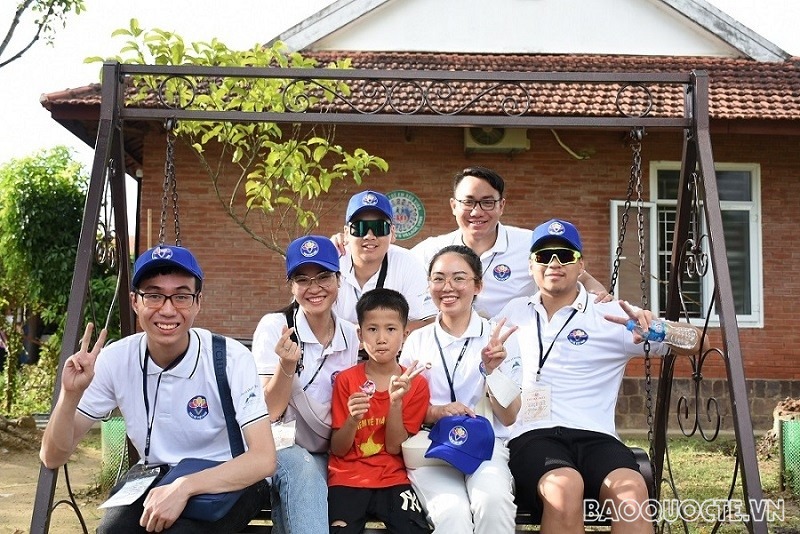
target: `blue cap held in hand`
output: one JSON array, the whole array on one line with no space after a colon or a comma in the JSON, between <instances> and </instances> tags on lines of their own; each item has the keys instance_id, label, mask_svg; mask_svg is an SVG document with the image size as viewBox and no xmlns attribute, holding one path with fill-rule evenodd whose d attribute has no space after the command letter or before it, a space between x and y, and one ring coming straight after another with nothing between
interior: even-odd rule
<instances>
[{"instance_id":1,"label":"blue cap held in hand","mask_svg":"<svg viewBox=\"0 0 800 534\"><path fill-rule=\"evenodd\" d=\"M443 417L434 425L429 434L431 444L425 454L426 458L438 458L447 462L465 474L473 474L482 462L491 458L493 453L495 437L491 422L483 416L456 415Z\"/></svg>"},{"instance_id":2,"label":"blue cap held in hand","mask_svg":"<svg viewBox=\"0 0 800 534\"><path fill-rule=\"evenodd\" d=\"M317 265L325 270L336 272L340 271L339 262L339 255L335 246L329 238L316 235L306 235L291 242L287 249L286 256L286 261L287 279L292 277L295 270L301 266L309 264Z\"/></svg>"},{"instance_id":3,"label":"blue cap held in hand","mask_svg":"<svg viewBox=\"0 0 800 534\"><path fill-rule=\"evenodd\" d=\"M204 275L194 255L186 248L176 246L162 245L158 245L142 253L134 264L134 272L132 280L132 285L134 288L139 287L140 282L147 274L160 267L169 266L173 266L185 271L203 281Z\"/></svg>"}]
</instances>

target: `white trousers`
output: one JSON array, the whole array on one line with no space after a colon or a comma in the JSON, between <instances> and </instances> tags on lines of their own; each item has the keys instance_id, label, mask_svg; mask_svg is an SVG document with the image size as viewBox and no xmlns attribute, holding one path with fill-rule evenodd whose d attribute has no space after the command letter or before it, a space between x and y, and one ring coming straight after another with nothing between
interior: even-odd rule
<instances>
[{"instance_id":1,"label":"white trousers","mask_svg":"<svg viewBox=\"0 0 800 534\"><path fill-rule=\"evenodd\" d=\"M427 511L429 520L434 526L434 534L512 534L515 530L516 507L513 494L513 479L508 465L509 451L500 439L496 439L492 459L483 462L472 475L467 475L450 466L427 466L409 470L408 473L414 489Z\"/></svg>"}]
</instances>

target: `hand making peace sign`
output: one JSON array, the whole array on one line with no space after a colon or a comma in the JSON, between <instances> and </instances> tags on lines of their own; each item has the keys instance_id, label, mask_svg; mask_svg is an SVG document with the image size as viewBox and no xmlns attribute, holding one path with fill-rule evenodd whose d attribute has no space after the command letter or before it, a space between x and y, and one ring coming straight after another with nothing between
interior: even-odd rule
<instances>
[{"instance_id":1,"label":"hand making peace sign","mask_svg":"<svg viewBox=\"0 0 800 534\"><path fill-rule=\"evenodd\" d=\"M519 328L516 326L511 327L501 334L502 329L506 322L506 318L502 318L496 325L493 331L487 346L482 349L481 354L482 361L485 367L486 374L490 374L503 362L507 355L507 352L504 346L505 341Z\"/></svg>"},{"instance_id":2,"label":"hand making peace sign","mask_svg":"<svg viewBox=\"0 0 800 534\"><path fill-rule=\"evenodd\" d=\"M100 331L98 338L91 350L89 348L94 327L93 323L89 322L86 327L81 342L80 349L66 360L62 373L62 387L65 391L81 393L86 390L93 379L94 375L94 368L96 359L105 343L107 332L105 328Z\"/></svg>"}]
</instances>

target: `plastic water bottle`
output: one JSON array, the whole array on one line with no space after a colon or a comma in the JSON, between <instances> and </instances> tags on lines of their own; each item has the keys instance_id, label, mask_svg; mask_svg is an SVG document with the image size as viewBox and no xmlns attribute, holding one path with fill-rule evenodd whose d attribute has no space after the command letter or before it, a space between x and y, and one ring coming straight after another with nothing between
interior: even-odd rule
<instances>
[{"instance_id":1,"label":"plastic water bottle","mask_svg":"<svg viewBox=\"0 0 800 534\"><path fill-rule=\"evenodd\" d=\"M678 326L674 324L670 324L665 321L652 321L649 330L645 331L636 320L632 319L626 323L626 327L629 331L637 333L642 337L650 341L666 343L674 347L682 349L691 349L696 345L698 337L696 329L690 326Z\"/></svg>"}]
</instances>

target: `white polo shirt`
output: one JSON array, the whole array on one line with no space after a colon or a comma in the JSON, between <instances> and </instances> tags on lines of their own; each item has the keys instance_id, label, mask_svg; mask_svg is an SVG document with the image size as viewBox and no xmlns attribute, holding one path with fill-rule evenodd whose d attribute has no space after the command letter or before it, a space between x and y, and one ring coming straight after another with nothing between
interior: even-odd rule
<instances>
[{"instance_id":1,"label":"white polo shirt","mask_svg":"<svg viewBox=\"0 0 800 534\"><path fill-rule=\"evenodd\" d=\"M418 366L429 368L421 373L429 381L430 405L444 405L452 402L450 381L448 379L448 371L451 378L456 400L471 408L475 409L484 392L485 379L480 371L481 352L488 344L495 325L472 312L470 323L462 336L454 337L441 328L439 317L432 323L410 333L403 347L400 358L400 364L407 367L415 360L419 360ZM516 334L512 334L504 344L508 354L504 361L494 372L501 372L519 385L522 372L519 347L517 341ZM493 423L496 437L506 437L511 430L495 419Z\"/></svg>"},{"instance_id":2,"label":"white polo shirt","mask_svg":"<svg viewBox=\"0 0 800 534\"><path fill-rule=\"evenodd\" d=\"M150 464L175 464L185 457L198 457L220 461L231 459L229 438L214 371L211 331L192 327L189 332L190 341L187 353L174 368L162 370L146 354L146 337L144 333L135 334L117 341L103 349L97 358L94 378L81 399L78 409L83 415L96 420L103 420L118 406L125 420L127 433L141 458L145 458L145 445L148 428L148 415L152 422L150 451L147 459ZM238 424L242 427L267 416L267 409L253 358L249 350L236 340L227 337L226 370ZM145 408L143 382L146 376L149 409Z\"/></svg>"},{"instance_id":3,"label":"white polo shirt","mask_svg":"<svg viewBox=\"0 0 800 534\"><path fill-rule=\"evenodd\" d=\"M605 303L594 303L594 297L579 283L579 295L572 304L561 309L548 322L547 313L541 303L540 293L535 294L531 300L533 310L537 313L541 332L541 356L546 356L538 384L549 387L551 392L551 418L524 423L526 394L535 387L540 358L540 346L535 313L532 324L521 326L517 332L522 353L523 369L523 407L511 432L511 439L533 429L559 426L600 432L617 437L614 418L618 393L626 365L630 358L644 355L643 344L635 344L631 333L624 326L606 320L605 315L628 317L617 301ZM664 355L669 348L664 344L650 342L651 355Z\"/></svg>"},{"instance_id":4,"label":"white polo shirt","mask_svg":"<svg viewBox=\"0 0 800 534\"><path fill-rule=\"evenodd\" d=\"M536 292L537 287L529 274L529 258L532 239L532 231L498 223L498 234L494 246L480 256L482 263L484 288L474 301L474 308L483 317L493 317L512 299L523 296L531 296ZM422 262L427 271L433 255L447 245L464 245L461 229L449 233L428 238L416 245L411 250Z\"/></svg>"},{"instance_id":5,"label":"white polo shirt","mask_svg":"<svg viewBox=\"0 0 800 534\"><path fill-rule=\"evenodd\" d=\"M427 272L416 256L407 249L391 244L387 253L387 267L386 276L383 287L401 292L409 303L409 320L415 320L424 319L435 316L437 312L429 293L427 281ZM356 303L363 293L376 288L380 272L376 272L365 284L363 288L360 287L355 274L351 256L349 252L340 258L341 284L334 310L337 316L357 325Z\"/></svg>"},{"instance_id":6,"label":"white polo shirt","mask_svg":"<svg viewBox=\"0 0 800 534\"><path fill-rule=\"evenodd\" d=\"M300 385L306 388L306 393L321 403L330 404L332 397L332 384L337 374L342 370L349 368L357 363L359 342L355 326L347 321L336 318L335 333L331 343L323 352L323 347L314 334L302 310L298 308L295 318L295 328L303 353L303 368L299 376ZM266 315L260 320L253 337L253 354L255 358L258 374L262 376L275 374L281 361L275 351L275 347L287 322L284 313L272 313Z\"/></svg>"}]
</instances>

